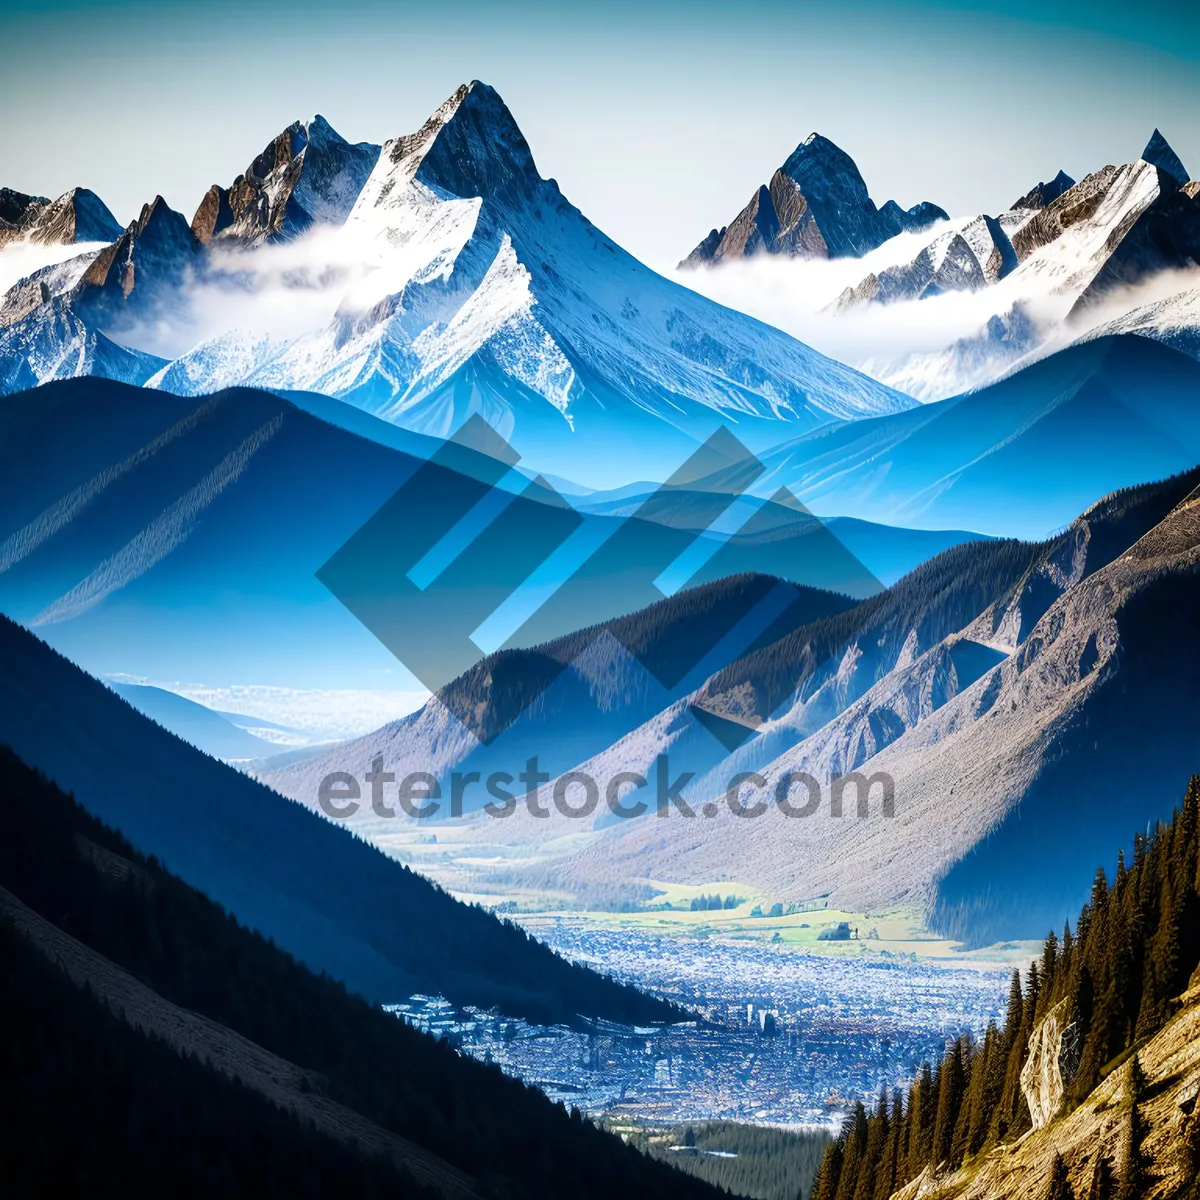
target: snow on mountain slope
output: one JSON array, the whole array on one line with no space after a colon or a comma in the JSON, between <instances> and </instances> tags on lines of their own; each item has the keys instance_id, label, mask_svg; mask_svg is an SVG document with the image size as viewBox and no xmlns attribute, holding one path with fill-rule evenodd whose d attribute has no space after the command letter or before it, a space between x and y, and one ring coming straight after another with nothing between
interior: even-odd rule
<instances>
[{"instance_id":1,"label":"snow on mountain slope","mask_svg":"<svg viewBox=\"0 0 1200 1200\"><path fill-rule=\"evenodd\" d=\"M858 271L855 258L834 263L785 262L769 272L762 259L685 276L707 294L771 320L815 346L924 401L943 399L993 382L1022 362L1031 362L1074 342L1091 329L1146 303L1137 292L1162 276L1200 264L1200 184L1188 182L1181 162L1156 129L1137 161L1104 167L1077 182L1062 172L1048 183L1039 183L1008 210L940 223L923 234L903 233L869 252Z\"/></svg>"},{"instance_id":2,"label":"snow on mountain slope","mask_svg":"<svg viewBox=\"0 0 1200 1200\"><path fill-rule=\"evenodd\" d=\"M53 201L0 188L0 328L10 326L42 303L75 287L100 250L121 236L123 231L99 197L86 189L74 189Z\"/></svg>"},{"instance_id":3,"label":"snow on mountain slope","mask_svg":"<svg viewBox=\"0 0 1200 1200\"><path fill-rule=\"evenodd\" d=\"M845 289L834 305L839 311L871 301L889 303L898 300L916 300L950 291L974 291L996 282L1016 266L1016 258L1010 241L997 220L985 215L942 232L906 264L895 265L867 275L856 287Z\"/></svg>"},{"instance_id":4,"label":"snow on mountain slope","mask_svg":"<svg viewBox=\"0 0 1200 1200\"><path fill-rule=\"evenodd\" d=\"M1112 335L1133 334L1145 336L1164 343L1196 359L1200 359L1200 286L1192 286L1140 305L1100 325L1085 335L1085 340L1094 340ZM1200 282L1195 275L1191 279Z\"/></svg>"},{"instance_id":5,"label":"snow on mountain slope","mask_svg":"<svg viewBox=\"0 0 1200 1200\"><path fill-rule=\"evenodd\" d=\"M1200 262L1200 203L1194 187L1181 186L1176 176L1187 174L1157 130L1138 161L1120 166L1108 166L1062 191L1050 184L1043 193L1051 198L1035 210L1019 209L998 218L1011 240L1012 265L994 280L995 312L988 322L1000 322L1007 336L996 338L987 326L976 339L956 343L943 352L919 354L874 368L880 377L927 400L994 379L1020 357L1028 361L1068 343L1124 304L1137 304L1131 293L1132 285ZM864 280L845 301L891 298L886 290ZM1145 330L1153 324L1155 314L1143 312L1138 323ZM1119 332L1127 328L1118 320L1108 331ZM1173 166L1174 174L1157 164L1156 158ZM910 287L907 298L920 295ZM976 286L965 276L970 291Z\"/></svg>"},{"instance_id":6,"label":"snow on mountain slope","mask_svg":"<svg viewBox=\"0 0 1200 1200\"><path fill-rule=\"evenodd\" d=\"M54 380L93 374L123 382L142 384L165 364L163 359L129 343L170 322L187 305L182 293L202 266L199 247L183 218L158 197L111 244L44 268L12 286L0 301L0 382L9 392Z\"/></svg>"},{"instance_id":7,"label":"snow on mountain slope","mask_svg":"<svg viewBox=\"0 0 1200 1200\"><path fill-rule=\"evenodd\" d=\"M269 335L235 330L215 342L206 342L162 367L145 381L145 386L160 389L180 395L193 395L222 390L235 384L255 369L256 364L278 352L281 344Z\"/></svg>"},{"instance_id":8,"label":"snow on mountain slope","mask_svg":"<svg viewBox=\"0 0 1200 1200\"><path fill-rule=\"evenodd\" d=\"M0 329L0 389L9 394L53 380L93 375L128 383L141 384L165 365L164 360L120 345L96 330L68 305L55 300L37 307L10 326Z\"/></svg>"},{"instance_id":9,"label":"snow on mountain slope","mask_svg":"<svg viewBox=\"0 0 1200 1200\"><path fill-rule=\"evenodd\" d=\"M102 244L70 244L53 248L37 247L33 255L24 252L32 248L22 244L10 244L0 250L0 268L13 271L7 280L0 278L0 328L12 325L53 298L70 292L77 286L99 253L106 247Z\"/></svg>"},{"instance_id":10,"label":"snow on mountain slope","mask_svg":"<svg viewBox=\"0 0 1200 1200\"><path fill-rule=\"evenodd\" d=\"M940 290L972 290L1004 280L1004 305L1048 295L1068 297L1062 312L1087 291L1147 211L1178 189L1173 180L1162 177L1158 168L1144 159L1118 167L1108 166L1054 196L1055 186L1042 184L1030 194L1035 202L1054 197L1036 207L1022 207L1032 201L1023 197L1019 207L996 218L984 214L960 225L961 229L938 233L915 258L869 275L839 298L841 307L873 300L886 303L901 299L917 299ZM1170 264L1153 262L1146 255L1131 265L1133 276ZM956 270L937 276L947 258L960 260ZM956 231L964 244L954 245Z\"/></svg>"},{"instance_id":11,"label":"snow on mountain slope","mask_svg":"<svg viewBox=\"0 0 1200 1200\"><path fill-rule=\"evenodd\" d=\"M113 366L117 376L190 395L235 383L332 395L412 430L445 437L473 413L483 413L524 454L527 463L607 486L640 477L665 477L722 423L756 450L788 433L909 408L914 401L766 325L713 303L647 269L598 230L539 172L524 137L496 91L477 81L458 88L414 134L394 138L383 147L347 144L321 117L285 129L229 188L210 188L190 226L158 199L75 276L24 280L0 302L10 328L0 378L9 390L48 378L44 363L68 361L70 338L54 338L61 327L174 358L169 369ZM867 199L863 219L877 232L905 227L910 218L892 205L877 211ZM106 359L78 359L79 370L106 368ZM21 221L34 198L9 205ZM863 223L843 213L847 238Z\"/></svg>"},{"instance_id":12,"label":"snow on mountain slope","mask_svg":"<svg viewBox=\"0 0 1200 1200\"><path fill-rule=\"evenodd\" d=\"M606 448L642 458L659 471L725 420L751 445L770 443L786 428L811 428L827 421L903 410L912 401L752 319L719 307L647 269L598 231L536 169L527 143L495 90L477 82L459 88L415 134L393 139L383 149L339 232L334 258L354 265L331 323L279 347L273 345L240 381L268 387L313 390L342 398L411 428L445 435L472 412L483 411L525 453L564 469L563 456L592 471ZM189 387L202 370L214 370L225 381L244 369L246 334L220 334L188 357L184 371L164 374L160 386Z\"/></svg>"}]
</instances>

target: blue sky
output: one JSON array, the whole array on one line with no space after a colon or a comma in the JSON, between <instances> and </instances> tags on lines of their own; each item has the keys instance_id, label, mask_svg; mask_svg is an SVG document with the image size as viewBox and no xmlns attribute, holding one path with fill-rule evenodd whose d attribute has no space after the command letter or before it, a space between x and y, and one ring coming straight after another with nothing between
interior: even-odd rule
<instances>
[{"instance_id":1,"label":"blue sky","mask_svg":"<svg viewBox=\"0 0 1200 1200\"><path fill-rule=\"evenodd\" d=\"M351 140L377 140L413 129L460 81L481 77L503 94L531 143L538 165L602 228L656 267L673 263L714 225L728 221L804 136L817 128L856 158L876 200L933 200L954 213L998 210L1061 167L1074 175L1135 157L1157 124L1195 174L1200 174L1200 5L1043 0L1014 3L705 3L499 3L265 2L97 3L0 1L0 184L52 195L78 184L93 187L125 222L157 191L189 217L210 182L228 183L281 127L319 110Z\"/></svg>"}]
</instances>

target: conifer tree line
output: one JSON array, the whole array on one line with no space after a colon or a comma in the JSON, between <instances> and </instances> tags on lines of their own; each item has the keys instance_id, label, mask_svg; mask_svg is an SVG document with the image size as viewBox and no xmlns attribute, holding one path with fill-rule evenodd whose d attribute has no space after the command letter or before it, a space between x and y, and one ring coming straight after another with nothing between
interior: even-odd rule
<instances>
[{"instance_id":1,"label":"conifer tree line","mask_svg":"<svg viewBox=\"0 0 1200 1200\"><path fill-rule=\"evenodd\" d=\"M596 1200L648 1196L671 1200L714 1200L720 1194L703 1180L648 1157L574 1111L553 1103L539 1089L460 1053L355 995L327 973L315 974L91 816L48 780L0 744L0 888L168 1002L200 1015L304 1070L307 1089L435 1155L470 1178L479 1200ZM362 1147L320 1133L281 1101L228 1079L202 1038L184 1056L173 1044L145 1035L101 994L81 988L0 913L0 1096L11 1096L0 1125L0 1197L153 1196L271 1200L316 1197L423 1197L411 1176Z\"/></svg>"},{"instance_id":2,"label":"conifer tree line","mask_svg":"<svg viewBox=\"0 0 1200 1200\"><path fill-rule=\"evenodd\" d=\"M1014 970L1004 1026L990 1025L981 1039L961 1038L951 1044L935 1067L925 1064L907 1090L883 1091L871 1112L860 1102L824 1156L814 1185L813 1200L884 1200L927 1167L953 1169L1000 1144L1013 1141L1031 1128L1030 1114L1019 1083L1033 1032L1050 1010L1060 1003L1078 1053L1078 1066L1066 1082L1065 1106L1080 1103L1110 1071L1165 1024L1200 960L1200 776L1196 776L1170 822L1135 838L1132 865L1121 850L1111 886L1103 868L1097 870L1090 899L1081 910L1073 932L1068 922L1061 935L1051 931L1024 978ZM1136 1094L1131 1105L1131 1155L1118 1167L1123 1178L1105 1176L1100 1192L1108 1197L1138 1196L1145 1165L1137 1151L1140 1116ZM1136 1056L1131 1068L1134 1093L1145 1080Z\"/></svg>"},{"instance_id":3,"label":"conifer tree line","mask_svg":"<svg viewBox=\"0 0 1200 1200\"><path fill-rule=\"evenodd\" d=\"M710 895L702 894L692 898L690 905L690 911L714 911L734 909L738 907L742 901L740 897L730 894L723 898L715 893Z\"/></svg>"}]
</instances>

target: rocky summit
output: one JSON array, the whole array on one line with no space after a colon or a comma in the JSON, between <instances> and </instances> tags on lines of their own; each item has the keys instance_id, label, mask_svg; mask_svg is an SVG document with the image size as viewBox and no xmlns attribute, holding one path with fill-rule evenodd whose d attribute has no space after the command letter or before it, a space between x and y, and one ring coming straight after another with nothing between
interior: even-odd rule
<instances>
[{"instance_id":1,"label":"rocky summit","mask_svg":"<svg viewBox=\"0 0 1200 1200\"><path fill-rule=\"evenodd\" d=\"M924 228L948 217L945 211L926 200L906 210L892 200L877 208L853 159L832 141L814 132L793 152L767 185L760 186L748 204L728 226L711 232L680 265L696 266L763 253L809 258L860 257L902 231Z\"/></svg>"}]
</instances>

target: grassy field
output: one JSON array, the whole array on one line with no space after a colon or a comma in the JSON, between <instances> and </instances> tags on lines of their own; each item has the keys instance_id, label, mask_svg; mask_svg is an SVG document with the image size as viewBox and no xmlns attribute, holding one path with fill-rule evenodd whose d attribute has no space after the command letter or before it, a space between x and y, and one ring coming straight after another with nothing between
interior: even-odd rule
<instances>
[{"instance_id":1,"label":"grassy field","mask_svg":"<svg viewBox=\"0 0 1200 1200\"><path fill-rule=\"evenodd\" d=\"M715 938L729 940L752 940L792 946L806 952L839 955L892 954L950 961L956 964L1009 962L1025 964L1040 951L1038 942L1011 942L968 952L962 950L959 943L932 935L922 928L916 913L862 914L813 906L779 916L751 916L755 909L769 913L772 905L742 885L723 883L697 887L654 883L666 893L652 907L635 913L574 911L572 915L611 929L629 928L676 938ZM744 898L736 908L704 911L690 911L692 896L730 894ZM549 921L565 914L561 911L521 905L522 923L534 928L541 917ZM845 922L853 933L849 940L824 940L821 933L831 933ZM674 905L668 910L656 906L665 902Z\"/></svg>"},{"instance_id":2,"label":"grassy field","mask_svg":"<svg viewBox=\"0 0 1200 1200\"><path fill-rule=\"evenodd\" d=\"M480 885L480 878L502 868L518 880L523 868L536 866L540 858L525 858L512 848L485 849L477 844L457 844L449 840L432 841L405 830L376 840L386 851L440 883L461 900L506 912L517 912L528 927L569 915L614 930L625 928L676 938L709 938L773 942L808 952L837 955L910 955L960 964L973 962L1025 964L1040 951L1040 942L1009 942L964 953L956 941L937 937L924 928L917 910L867 914L828 909L820 900L800 905L782 905L778 915L770 915L779 902L750 885L730 880L694 885L652 880L636 881L648 897L629 911L613 911L615 906L592 903L566 890L550 890L518 883ZM732 908L692 910L692 901L711 896L737 901ZM843 922L851 928L849 940L823 939ZM555 854L571 847L554 845ZM580 844L591 835L579 835Z\"/></svg>"}]
</instances>

